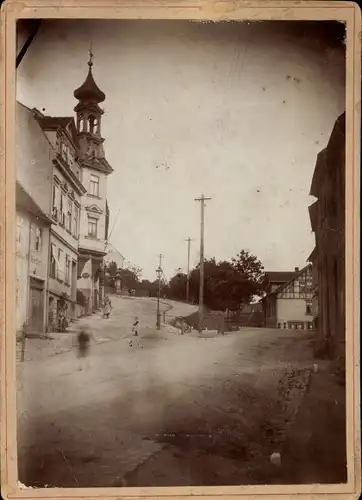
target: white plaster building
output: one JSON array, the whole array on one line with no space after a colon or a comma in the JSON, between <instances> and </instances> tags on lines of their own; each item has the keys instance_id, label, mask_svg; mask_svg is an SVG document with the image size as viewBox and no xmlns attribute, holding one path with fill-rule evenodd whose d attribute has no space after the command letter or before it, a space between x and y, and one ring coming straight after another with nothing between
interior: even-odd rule
<instances>
[{"instance_id":1,"label":"white plaster building","mask_svg":"<svg viewBox=\"0 0 362 500\"><path fill-rule=\"evenodd\" d=\"M106 160L103 145L104 140L101 135L101 120L104 112L98 105L105 100L105 95L97 86L92 75L92 54L90 54L88 74L83 84L73 92L78 102L74 109L76 113L76 125L79 148L79 161L82 169L83 183L87 191L81 202L79 249L78 264L78 289L83 295L89 312L93 311L99 307L103 297L103 259L106 254L106 243L108 232L109 214L106 197L107 176L114 171Z\"/></svg>"},{"instance_id":2,"label":"white plaster building","mask_svg":"<svg viewBox=\"0 0 362 500\"><path fill-rule=\"evenodd\" d=\"M262 300L265 324L270 327L287 328L307 329L312 328L313 324L312 303L313 294L312 281L312 266L309 264L302 269L295 268L294 273L266 273L267 277L274 274L284 276L285 281L279 284L270 279L266 295Z\"/></svg>"},{"instance_id":3,"label":"white plaster building","mask_svg":"<svg viewBox=\"0 0 362 500\"><path fill-rule=\"evenodd\" d=\"M52 222L50 236L49 263L48 298L48 330L52 331L56 328L59 311L65 308L68 319L74 318L76 314L78 245L81 197L85 194L86 190L82 183L82 170L77 160L78 154L78 138L73 117L53 117L45 116L34 109L34 114L49 141L51 150L53 167L51 184L52 200L51 204L52 216Z\"/></svg>"},{"instance_id":4,"label":"white plaster building","mask_svg":"<svg viewBox=\"0 0 362 500\"><path fill-rule=\"evenodd\" d=\"M19 333L25 323L28 331L40 333L44 332L46 327L47 305L46 297L47 293L48 260L51 218L51 194L52 160L50 144L36 121L31 110L18 102L16 108L16 274L16 328Z\"/></svg>"},{"instance_id":5,"label":"white plaster building","mask_svg":"<svg viewBox=\"0 0 362 500\"><path fill-rule=\"evenodd\" d=\"M117 264L117 268L124 269L125 263L125 257L110 243L108 243L106 248L107 252L106 256L104 258L104 262L108 264L112 262L114 262Z\"/></svg>"}]
</instances>

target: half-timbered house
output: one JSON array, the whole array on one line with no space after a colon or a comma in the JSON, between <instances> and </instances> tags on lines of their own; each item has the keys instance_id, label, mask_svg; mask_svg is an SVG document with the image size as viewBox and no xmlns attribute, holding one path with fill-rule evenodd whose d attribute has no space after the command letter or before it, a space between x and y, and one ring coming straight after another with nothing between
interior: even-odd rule
<instances>
[{"instance_id":1,"label":"half-timbered house","mask_svg":"<svg viewBox=\"0 0 362 500\"><path fill-rule=\"evenodd\" d=\"M272 287L272 283L262 300L265 326L281 328L306 329L311 329L313 324L312 305L313 292L312 289L312 266L309 264L300 270L297 267L289 280L276 287Z\"/></svg>"}]
</instances>

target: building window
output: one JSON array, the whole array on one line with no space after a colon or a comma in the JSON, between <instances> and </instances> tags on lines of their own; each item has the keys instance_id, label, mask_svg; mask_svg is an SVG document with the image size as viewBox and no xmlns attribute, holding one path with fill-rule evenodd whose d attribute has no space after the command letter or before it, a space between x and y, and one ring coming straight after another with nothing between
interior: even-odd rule
<instances>
[{"instance_id":1,"label":"building window","mask_svg":"<svg viewBox=\"0 0 362 500\"><path fill-rule=\"evenodd\" d=\"M56 263L55 250L56 252L55 246L53 243L51 246L51 253L50 272L50 276L54 278L56 277Z\"/></svg>"},{"instance_id":2,"label":"building window","mask_svg":"<svg viewBox=\"0 0 362 500\"><path fill-rule=\"evenodd\" d=\"M80 180L80 171L76 163L74 167L74 172L77 178Z\"/></svg>"},{"instance_id":3,"label":"building window","mask_svg":"<svg viewBox=\"0 0 362 500\"><path fill-rule=\"evenodd\" d=\"M66 228L70 233L72 229L72 219L73 205L72 200L68 199L68 207L66 224L67 224Z\"/></svg>"},{"instance_id":4,"label":"building window","mask_svg":"<svg viewBox=\"0 0 362 500\"><path fill-rule=\"evenodd\" d=\"M63 226L65 226L66 220L66 211L65 194L61 193L60 200L60 221Z\"/></svg>"},{"instance_id":5,"label":"building window","mask_svg":"<svg viewBox=\"0 0 362 500\"><path fill-rule=\"evenodd\" d=\"M62 142L61 145L61 155L64 160L68 163L68 149L66 145Z\"/></svg>"},{"instance_id":6,"label":"building window","mask_svg":"<svg viewBox=\"0 0 362 500\"><path fill-rule=\"evenodd\" d=\"M82 132L84 131L84 124L85 124L83 115L80 114L79 117L79 131Z\"/></svg>"},{"instance_id":7,"label":"building window","mask_svg":"<svg viewBox=\"0 0 362 500\"><path fill-rule=\"evenodd\" d=\"M42 232L41 228L36 228L35 233L35 249L38 253L39 252L41 251L42 241Z\"/></svg>"},{"instance_id":8,"label":"building window","mask_svg":"<svg viewBox=\"0 0 362 500\"><path fill-rule=\"evenodd\" d=\"M93 238L97 238L98 221L97 219L89 218L88 219L88 236Z\"/></svg>"},{"instance_id":9,"label":"building window","mask_svg":"<svg viewBox=\"0 0 362 500\"><path fill-rule=\"evenodd\" d=\"M62 270L63 251L59 248L58 250L57 267L57 278L60 280L64 280L64 275L63 277L64 272Z\"/></svg>"},{"instance_id":10,"label":"building window","mask_svg":"<svg viewBox=\"0 0 362 500\"><path fill-rule=\"evenodd\" d=\"M74 167L74 156L71 150L68 150L68 164L71 169L72 171Z\"/></svg>"},{"instance_id":11,"label":"building window","mask_svg":"<svg viewBox=\"0 0 362 500\"><path fill-rule=\"evenodd\" d=\"M17 219L16 236L16 242L21 243L21 235L23 223L23 220L21 216L17 215Z\"/></svg>"},{"instance_id":12,"label":"building window","mask_svg":"<svg viewBox=\"0 0 362 500\"><path fill-rule=\"evenodd\" d=\"M75 205L74 204L73 211L73 234L77 239L78 235L78 226L79 208Z\"/></svg>"},{"instance_id":13,"label":"building window","mask_svg":"<svg viewBox=\"0 0 362 500\"><path fill-rule=\"evenodd\" d=\"M91 174L90 179L90 193L91 195L99 197L99 177L95 175Z\"/></svg>"},{"instance_id":14,"label":"building window","mask_svg":"<svg viewBox=\"0 0 362 500\"><path fill-rule=\"evenodd\" d=\"M313 301L310 300L306 301L306 315L312 315L312 302Z\"/></svg>"},{"instance_id":15,"label":"building window","mask_svg":"<svg viewBox=\"0 0 362 500\"><path fill-rule=\"evenodd\" d=\"M70 269L71 271L70 263L70 259L68 255L66 255L65 266L65 283L69 285L70 283Z\"/></svg>"},{"instance_id":16,"label":"building window","mask_svg":"<svg viewBox=\"0 0 362 500\"><path fill-rule=\"evenodd\" d=\"M89 118L89 131L92 135L94 132L94 116L91 115Z\"/></svg>"},{"instance_id":17,"label":"building window","mask_svg":"<svg viewBox=\"0 0 362 500\"><path fill-rule=\"evenodd\" d=\"M56 184L54 184L53 187L53 192L52 211L52 215L55 220L58 220L59 218L59 186Z\"/></svg>"}]
</instances>

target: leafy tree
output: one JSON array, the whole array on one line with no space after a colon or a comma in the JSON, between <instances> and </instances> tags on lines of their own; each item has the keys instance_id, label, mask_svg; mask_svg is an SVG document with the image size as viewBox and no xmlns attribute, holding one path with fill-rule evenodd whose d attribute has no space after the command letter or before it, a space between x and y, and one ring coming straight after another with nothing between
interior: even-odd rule
<instances>
[{"instance_id":1,"label":"leafy tree","mask_svg":"<svg viewBox=\"0 0 362 500\"><path fill-rule=\"evenodd\" d=\"M167 295L171 298L175 300L185 300L186 296L186 291L187 275L179 271L175 276L172 277L168 285Z\"/></svg>"},{"instance_id":2,"label":"leafy tree","mask_svg":"<svg viewBox=\"0 0 362 500\"><path fill-rule=\"evenodd\" d=\"M265 281L265 277L263 267L261 263L255 256L244 250L242 250L237 256L230 261L223 261L217 262L215 257L204 261L204 302L207 307L214 310L238 310L244 303L249 303L253 296L262 294ZM186 275L178 273L170 280L170 297L178 300L183 299L185 295L186 285ZM199 298L200 268L198 264L190 273L190 297L192 301L197 303Z\"/></svg>"},{"instance_id":3,"label":"leafy tree","mask_svg":"<svg viewBox=\"0 0 362 500\"><path fill-rule=\"evenodd\" d=\"M114 287L115 285L115 279L117 271L117 266L116 262L112 261L111 262L105 263L104 267L105 275L105 285L107 286Z\"/></svg>"},{"instance_id":4,"label":"leafy tree","mask_svg":"<svg viewBox=\"0 0 362 500\"><path fill-rule=\"evenodd\" d=\"M113 261L112 261L107 264L106 264L105 268L110 276L115 277L117 272L117 263Z\"/></svg>"},{"instance_id":5,"label":"leafy tree","mask_svg":"<svg viewBox=\"0 0 362 500\"><path fill-rule=\"evenodd\" d=\"M139 280L137 274L130 269L118 269L117 274L117 278L118 276L121 280L123 289L125 288L129 290L137 288L139 284Z\"/></svg>"},{"instance_id":6,"label":"leafy tree","mask_svg":"<svg viewBox=\"0 0 362 500\"><path fill-rule=\"evenodd\" d=\"M158 291L158 281L156 280L152 282L148 280L142 280L137 287L145 291L147 291L150 297L157 297Z\"/></svg>"},{"instance_id":7,"label":"leafy tree","mask_svg":"<svg viewBox=\"0 0 362 500\"><path fill-rule=\"evenodd\" d=\"M138 282L141 278L143 270L138 266L132 265L130 265L125 269L134 275L137 281Z\"/></svg>"},{"instance_id":8,"label":"leafy tree","mask_svg":"<svg viewBox=\"0 0 362 500\"><path fill-rule=\"evenodd\" d=\"M237 256L232 259L232 263L235 269L242 275L247 278L250 283L254 288L254 295L259 295L263 292L265 285L265 275L264 268L261 262L257 258L257 257L242 249Z\"/></svg>"}]
</instances>

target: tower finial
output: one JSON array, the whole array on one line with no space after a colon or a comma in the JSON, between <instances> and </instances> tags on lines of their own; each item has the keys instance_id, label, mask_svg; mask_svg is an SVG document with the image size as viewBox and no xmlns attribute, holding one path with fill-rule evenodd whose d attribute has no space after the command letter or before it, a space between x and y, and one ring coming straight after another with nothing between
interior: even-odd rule
<instances>
[{"instance_id":1,"label":"tower finial","mask_svg":"<svg viewBox=\"0 0 362 500\"><path fill-rule=\"evenodd\" d=\"M89 53L89 59L88 66L91 68L93 65L93 57L92 48L92 44L90 44Z\"/></svg>"}]
</instances>

